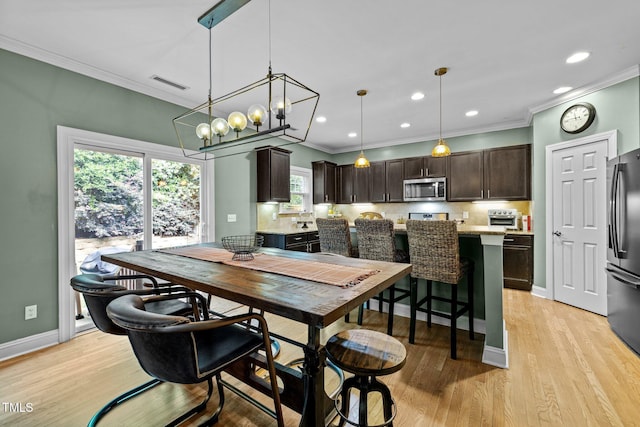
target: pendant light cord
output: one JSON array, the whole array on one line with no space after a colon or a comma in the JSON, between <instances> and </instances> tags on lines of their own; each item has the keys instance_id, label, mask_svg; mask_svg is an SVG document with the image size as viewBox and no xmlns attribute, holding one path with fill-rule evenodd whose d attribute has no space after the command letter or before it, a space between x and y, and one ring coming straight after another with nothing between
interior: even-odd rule
<instances>
[{"instance_id":1,"label":"pendant light cord","mask_svg":"<svg viewBox=\"0 0 640 427\"><path fill-rule=\"evenodd\" d=\"M361 130L360 134L361 138L361 152L363 152L363 96L360 96L361 102Z\"/></svg>"},{"instance_id":2,"label":"pendant light cord","mask_svg":"<svg viewBox=\"0 0 640 427\"><path fill-rule=\"evenodd\" d=\"M442 73L439 77L439 114L439 143L442 139Z\"/></svg>"}]
</instances>

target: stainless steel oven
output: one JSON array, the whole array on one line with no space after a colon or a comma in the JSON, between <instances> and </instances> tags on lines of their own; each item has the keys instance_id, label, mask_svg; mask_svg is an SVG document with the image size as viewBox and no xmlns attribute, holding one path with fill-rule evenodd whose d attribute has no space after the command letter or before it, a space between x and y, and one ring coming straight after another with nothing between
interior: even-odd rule
<instances>
[{"instance_id":1,"label":"stainless steel oven","mask_svg":"<svg viewBox=\"0 0 640 427\"><path fill-rule=\"evenodd\" d=\"M508 229L519 230L521 227L521 214L515 209L488 209L488 226L502 226Z\"/></svg>"}]
</instances>

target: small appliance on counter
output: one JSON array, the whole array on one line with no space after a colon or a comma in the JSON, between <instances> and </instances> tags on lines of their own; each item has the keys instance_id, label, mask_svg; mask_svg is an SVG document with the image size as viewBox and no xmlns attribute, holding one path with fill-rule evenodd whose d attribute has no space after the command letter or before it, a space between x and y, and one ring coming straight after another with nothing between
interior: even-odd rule
<instances>
[{"instance_id":1,"label":"small appliance on counter","mask_svg":"<svg viewBox=\"0 0 640 427\"><path fill-rule=\"evenodd\" d=\"M640 200L640 150L634 150L610 160L607 165L608 201L608 229L609 235L607 253L607 318L611 328L630 348L640 355L640 217L637 213L638 200Z\"/></svg>"},{"instance_id":2,"label":"small appliance on counter","mask_svg":"<svg viewBox=\"0 0 640 427\"><path fill-rule=\"evenodd\" d=\"M488 226L502 226L508 229L512 230L516 230L520 229L521 218L521 214L515 209L488 209Z\"/></svg>"},{"instance_id":3,"label":"small appliance on counter","mask_svg":"<svg viewBox=\"0 0 640 427\"><path fill-rule=\"evenodd\" d=\"M413 212L408 214L408 218L410 219L429 220L448 220L448 213L417 213Z\"/></svg>"}]
</instances>

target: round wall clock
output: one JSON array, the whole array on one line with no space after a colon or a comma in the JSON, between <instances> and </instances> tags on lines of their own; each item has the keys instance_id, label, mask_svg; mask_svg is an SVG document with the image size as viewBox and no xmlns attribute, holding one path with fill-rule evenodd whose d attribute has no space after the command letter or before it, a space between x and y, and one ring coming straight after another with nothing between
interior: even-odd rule
<instances>
[{"instance_id":1,"label":"round wall clock","mask_svg":"<svg viewBox=\"0 0 640 427\"><path fill-rule=\"evenodd\" d=\"M596 113L595 107L589 103L579 103L571 106L565 110L560 119L560 125L563 131L574 134L581 132L588 128L594 121Z\"/></svg>"}]
</instances>

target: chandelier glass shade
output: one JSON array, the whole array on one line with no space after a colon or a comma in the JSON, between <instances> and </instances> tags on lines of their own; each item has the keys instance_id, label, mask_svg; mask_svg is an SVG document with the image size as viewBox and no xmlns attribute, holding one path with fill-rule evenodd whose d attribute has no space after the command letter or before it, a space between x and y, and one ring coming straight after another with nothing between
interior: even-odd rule
<instances>
[{"instance_id":1,"label":"chandelier glass shade","mask_svg":"<svg viewBox=\"0 0 640 427\"><path fill-rule=\"evenodd\" d=\"M266 77L219 97L212 97L211 91L212 81L212 62L211 29L250 0L222 0L197 19L199 23L209 29L209 95L206 101L173 119L173 124L179 144L185 156L206 160L249 152L254 148L250 143L268 139L271 146L281 146L304 142L308 135L319 100L319 94L286 74L272 72L270 60Z\"/></svg>"}]
</instances>

